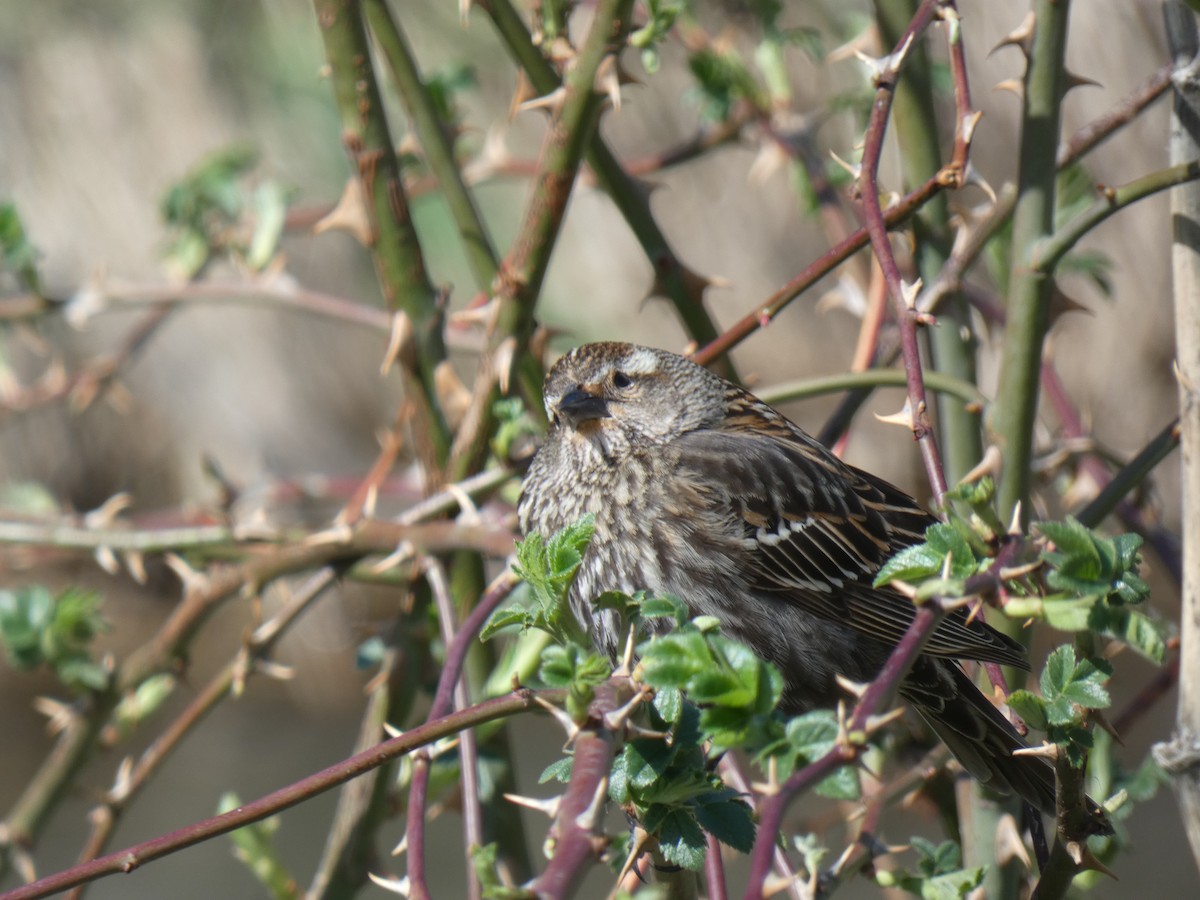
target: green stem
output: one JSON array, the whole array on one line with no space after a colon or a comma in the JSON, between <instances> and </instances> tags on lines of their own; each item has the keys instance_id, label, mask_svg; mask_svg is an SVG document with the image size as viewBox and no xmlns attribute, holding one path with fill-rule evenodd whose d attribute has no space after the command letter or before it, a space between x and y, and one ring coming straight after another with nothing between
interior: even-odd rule
<instances>
[{"instance_id":1,"label":"green stem","mask_svg":"<svg viewBox=\"0 0 1200 900\"><path fill-rule=\"evenodd\" d=\"M994 438L1002 452L1002 466L997 502L1000 518L1007 522L1019 507L1022 527L1028 524L1034 425L1037 411L1043 347L1049 324L1049 307L1053 284L1051 278L1035 266L1038 243L1054 232L1056 156L1059 139L1061 106L1068 85L1064 61L1070 6L1069 0L1036 0L1032 41L1024 83L1017 197L1014 210L1011 255L1014 270L1009 286L1007 312L994 423ZM1003 815L1019 813L1017 803L992 803L975 787L966 845L968 865L992 860L995 832ZM997 898L1016 897L1020 886L1020 874L1013 864L989 868L983 886L987 896ZM1020 640L1019 622L1001 622L996 625ZM1019 684L1023 674L1006 669L1008 683Z\"/></svg>"},{"instance_id":2,"label":"green stem","mask_svg":"<svg viewBox=\"0 0 1200 900\"><path fill-rule=\"evenodd\" d=\"M1037 274L1051 275L1056 266L1081 238L1118 211L1140 200L1176 186L1200 179L1200 160L1191 160L1152 173L1116 189L1102 188L1102 196L1086 210L1061 229L1037 243L1034 248L1033 269Z\"/></svg>"},{"instance_id":3,"label":"green stem","mask_svg":"<svg viewBox=\"0 0 1200 900\"><path fill-rule=\"evenodd\" d=\"M1036 266L1039 243L1053 233L1055 205L1056 154L1059 137L1061 107L1067 83L1064 61L1070 0L1036 0L1035 25L1023 94L1023 125L1019 155L1018 196L1014 212L1012 253L1014 268L1008 299L1008 320L1004 338L994 428L1004 457L997 501L1002 519L1007 520L1019 504L1022 511L1022 525L1028 521L1033 431L1037 408L1038 386L1044 340L1049 326L1049 303L1053 285L1047 273Z\"/></svg>"},{"instance_id":4,"label":"green stem","mask_svg":"<svg viewBox=\"0 0 1200 900\"><path fill-rule=\"evenodd\" d=\"M381 289L389 307L404 312L412 326L412 352L401 352L400 360L417 412L419 452L428 472L436 473L448 454L450 436L435 390L435 370L446 357L438 295L430 281L412 219L371 59L361 0L313 0L330 68L336 103L341 118L343 142L370 213L373 239L371 248Z\"/></svg>"},{"instance_id":5,"label":"green stem","mask_svg":"<svg viewBox=\"0 0 1200 900\"><path fill-rule=\"evenodd\" d=\"M864 388L887 387L906 387L906 374L903 369L887 368L843 373L775 385L759 392L759 397L769 404L775 405L791 401ZM975 407L983 405L987 399L972 382L956 378L943 372L925 372L926 386L955 401L952 405L960 407L967 405Z\"/></svg>"},{"instance_id":6,"label":"green stem","mask_svg":"<svg viewBox=\"0 0 1200 900\"><path fill-rule=\"evenodd\" d=\"M408 42L385 0L365 0L365 10L368 23L392 71L394 79L424 153L425 158L437 180L455 223L479 290L489 292L498 270L498 258L476 205L463 180L447 130L439 119L433 100L418 70Z\"/></svg>"},{"instance_id":7,"label":"green stem","mask_svg":"<svg viewBox=\"0 0 1200 900\"><path fill-rule=\"evenodd\" d=\"M703 345L716 340L719 331L703 305L704 280L690 272L679 260L653 216L645 187L627 173L599 134L591 135L587 150L587 159L603 189L608 193L640 243L655 272L656 286L669 300L691 338ZM560 81L553 68L534 44L520 16L508 0L480 0L479 5L486 10L514 58L523 69L538 93L546 96L557 89ZM727 361L721 373L728 377L737 378Z\"/></svg>"},{"instance_id":8,"label":"green stem","mask_svg":"<svg viewBox=\"0 0 1200 900\"><path fill-rule=\"evenodd\" d=\"M1105 487L1076 517L1083 524L1089 527L1095 527L1114 510L1123 498L1140 485L1150 472L1179 446L1181 434L1180 421L1177 417L1141 450L1135 458L1117 472Z\"/></svg>"}]
</instances>

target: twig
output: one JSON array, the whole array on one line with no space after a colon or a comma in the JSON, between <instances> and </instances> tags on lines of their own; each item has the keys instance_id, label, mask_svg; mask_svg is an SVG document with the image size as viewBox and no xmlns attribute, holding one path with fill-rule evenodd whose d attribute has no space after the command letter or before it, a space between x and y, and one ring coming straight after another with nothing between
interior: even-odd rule
<instances>
[{"instance_id":1,"label":"twig","mask_svg":"<svg viewBox=\"0 0 1200 900\"><path fill-rule=\"evenodd\" d=\"M407 836L408 842L408 869L411 897L428 896L429 892L424 873L424 841L425 799L427 794L430 756L424 749L417 755L411 779ZM466 843L467 850L483 846L483 822L479 796L477 747L474 732L468 729L460 735L459 747L462 803ZM424 565L426 579L433 595L443 641L449 647L455 639L453 600L441 565L434 558L426 558ZM457 677L454 689L454 705L461 710L469 704L466 685ZM481 887L473 872L468 872L468 897L477 900L481 895ZM485 599L489 607L494 608L509 591L490 593ZM467 639L473 638L477 632L471 632Z\"/></svg>"},{"instance_id":2,"label":"twig","mask_svg":"<svg viewBox=\"0 0 1200 900\"><path fill-rule=\"evenodd\" d=\"M710 833L706 833L706 849L704 865L707 894L707 900L727 900L728 896L722 851L720 840Z\"/></svg>"},{"instance_id":3,"label":"twig","mask_svg":"<svg viewBox=\"0 0 1200 900\"><path fill-rule=\"evenodd\" d=\"M792 800L843 766L857 760L865 748L865 730L869 719L881 712L890 704L898 687L945 613L936 599L919 607L907 632L891 653L883 667L856 705L847 727L851 740L841 741L825 755L792 774L760 807L759 828L751 858L751 870L744 900L760 900L766 878L770 870L775 840L781 829L784 812Z\"/></svg>"},{"instance_id":4,"label":"twig","mask_svg":"<svg viewBox=\"0 0 1200 900\"><path fill-rule=\"evenodd\" d=\"M691 356L694 361L706 366L726 353L756 331L769 325L789 303L855 253L869 244L869 236L865 228L860 228L808 265L785 285L767 298L753 310ZM945 187L935 176L891 206L882 214L886 227L893 228L905 221L932 196Z\"/></svg>"},{"instance_id":5,"label":"twig","mask_svg":"<svg viewBox=\"0 0 1200 900\"><path fill-rule=\"evenodd\" d=\"M284 608L254 631L245 645L197 695L140 756L137 762L105 795L101 804L89 814L92 832L79 857L80 864L94 859L106 846L122 814L159 766L171 755L181 741L222 700L229 695L230 689L257 671L256 663L268 656L278 640L334 581L336 574L334 568L326 567L311 575L306 583L293 592ZM77 888L70 897L77 898L82 894L82 888Z\"/></svg>"},{"instance_id":6,"label":"twig","mask_svg":"<svg viewBox=\"0 0 1200 900\"><path fill-rule=\"evenodd\" d=\"M897 77L909 48L932 20L937 4L936 0L924 0L913 17L905 33L891 55L885 59L875 78L877 91L866 133L861 176L861 188L866 226L876 258L879 262L893 302L900 331L913 434L919 445L936 504L940 506L947 487L936 435L929 417L917 333L919 314L907 296L891 246L879 200L878 169Z\"/></svg>"},{"instance_id":7,"label":"twig","mask_svg":"<svg viewBox=\"0 0 1200 900\"><path fill-rule=\"evenodd\" d=\"M598 686L585 723L579 727L575 740L571 776L547 838L553 842L554 854L546 869L530 884L530 890L540 898L559 900L571 896L586 868L608 843L602 832L608 777L617 744L617 735L605 722L605 715L620 708L628 697L628 678L611 680Z\"/></svg>"},{"instance_id":8,"label":"twig","mask_svg":"<svg viewBox=\"0 0 1200 900\"><path fill-rule=\"evenodd\" d=\"M268 817L305 801L418 748L468 728L537 708L532 699L537 695L549 703L562 702L565 692L561 690L533 691L523 689L510 694L482 702L462 711L449 714L412 729L403 734L225 814L203 820L169 833L43 878L0 895L0 900L35 900L111 874L128 873L153 860Z\"/></svg>"}]
</instances>

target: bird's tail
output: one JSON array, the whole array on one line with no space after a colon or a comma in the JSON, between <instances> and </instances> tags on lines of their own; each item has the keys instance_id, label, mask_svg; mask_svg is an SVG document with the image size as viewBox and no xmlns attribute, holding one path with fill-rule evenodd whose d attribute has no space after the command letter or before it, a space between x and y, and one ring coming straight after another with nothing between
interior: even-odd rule
<instances>
[{"instance_id":1,"label":"bird's tail","mask_svg":"<svg viewBox=\"0 0 1200 900\"><path fill-rule=\"evenodd\" d=\"M1001 794L1015 793L1045 814L1055 815L1056 786L1053 767L1041 758L1029 756L1014 756L1012 752L1027 746L1010 723L954 662L921 658L901 688L902 695L909 700L955 757L975 779ZM1111 827L1100 807L1088 798L1089 809L1093 814L1098 834L1111 833Z\"/></svg>"}]
</instances>

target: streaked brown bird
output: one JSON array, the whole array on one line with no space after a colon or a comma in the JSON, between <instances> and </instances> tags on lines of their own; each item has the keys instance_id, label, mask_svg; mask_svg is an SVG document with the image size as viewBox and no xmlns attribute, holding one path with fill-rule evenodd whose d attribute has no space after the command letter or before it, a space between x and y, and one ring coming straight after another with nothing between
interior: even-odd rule
<instances>
[{"instance_id":1,"label":"streaked brown bird","mask_svg":"<svg viewBox=\"0 0 1200 900\"><path fill-rule=\"evenodd\" d=\"M625 643L613 612L595 609L590 601L604 592L645 589L682 598L693 615L714 615L727 633L779 668L786 682L780 707L789 714L835 705L843 695L835 676L862 683L872 680L913 619L914 605L897 591L871 586L880 565L902 548L923 541L925 529L936 520L905 493L873 475L845 464L793 423L748 392L679 355L626 343L605 342L582 345L559 360L546 379L543 396L551 428L527 475L519 507L521 532L549 535L592 513L596 531L570 593L571 606L598 648L616 659ZM1053 814L1055 791L1052 769L1039 759L1011 755L1024 744L1012 726L961 670L958 657L1029 668L1023 646L959 609L945 617L899 689L972 776L1001 793L1015 792L1041 810Z\"/></svg>"}]
</instances>

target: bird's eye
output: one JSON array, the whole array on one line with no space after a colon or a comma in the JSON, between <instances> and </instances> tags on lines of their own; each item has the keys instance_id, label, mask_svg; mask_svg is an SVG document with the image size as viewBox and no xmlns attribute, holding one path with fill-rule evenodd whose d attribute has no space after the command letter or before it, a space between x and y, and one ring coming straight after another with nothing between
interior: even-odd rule
<instances>
[{"instance_id":1,"label":"bird's eye","mask_svg":"<svg viewBox=\"0 0 1200 900\"><path fill-rule=\"evenodd\" d=\"M615 387L619 389L624 389L630 387L632 384L632 379L627 375L620 371L615 371L612 377L612 382Z\"/></svg>"}]
</instances>

